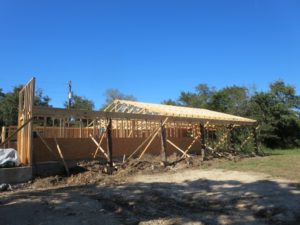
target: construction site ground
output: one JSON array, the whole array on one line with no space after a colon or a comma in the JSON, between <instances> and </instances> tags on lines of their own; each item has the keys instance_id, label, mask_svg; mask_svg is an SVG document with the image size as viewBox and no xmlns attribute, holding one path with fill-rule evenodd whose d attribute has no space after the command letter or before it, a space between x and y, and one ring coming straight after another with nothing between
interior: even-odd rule
<instances>
[{"instance_id":1,"label":"construction site ground","mask_svg":"<svg viewBox=\"0 0 300 225\"><path fill-rule=\"evenodd\" d=\"M112 175L102 173L104 166L97 161L81 162L78 167L71 169L72 175L68 177L59 175L49 177L39 178L24 184L13 185L10 190L0 193L0 224L7 225L46 225L54 224L58 225L69 224L138 224L142 225L151 224L269 224L300 224L300 186L298 182L271 177L267 174L259 173L231 171L216 169L210 166L215 163L219 163L218 159L202 162L200 157L193 157L165 167L157 158L146 156L143 161L133 160L122 166L118 166L118 170Z\"/></svg>"}]
</instances>

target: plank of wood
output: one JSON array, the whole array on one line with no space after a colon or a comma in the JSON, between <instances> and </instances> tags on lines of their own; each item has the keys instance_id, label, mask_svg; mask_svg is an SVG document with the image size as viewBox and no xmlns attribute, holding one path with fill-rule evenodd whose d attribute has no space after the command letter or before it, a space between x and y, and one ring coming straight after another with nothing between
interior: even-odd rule
<instances>
[{"instance_id":1,"label":"plank of wood","mask_svg":"<svg viewBox=\"0 0 300 225\"><path fill-rule=\"evenodd\" d=\"M185 154L187 154L190 149L191 149L194 144L198 139L200 136L199 135L195 137L191 143L187 148L188 149L184 150ZM183 156L181 158L185 157L185 155L181 155Z\"/></svg>"},{"instance_id":2,"label":"plank of wood","mask_svg":"<svg viewBox=\"0 0 300 225\"><path fill-rule=\"evenodd\" d=\"M106 132L107 136L107 142L108 158L109 170L109 174L112 174L113 164L113 154L112 137L112 120L113 119L109 118L109 122L108 123Z\"/></svg>"},{"instance_id":3,"label":"plank of wood","mask_svg":"<svg viewBox=\"0 0 300 225\"><path fill-rule=\"evenodd\" d=\"M154 132L143 141L133 152L127 159L128 160L136 154L141 148L151 137L158 129L159 131L159 128L157 128Z\"/></svg>"},{"instance_id":4,"label":"plank of wood","mask_svg":"<svg viewBox=\"0 0 300 225\"><path fill-rule=\"evenodd\" d=\"M158 131L159 131L160 127L157 128L151 132L151 134L138 146L135 150L127 159L127 160L134 156L141 148L151 137L153 135Z\"/></svg>"},{"instance_id":5,"label":"plank of wood","mask_svg":"<svg viewBox=\"0 0 300 225\"><path fill-rule=\"evenodd\" d=\"M29 119L15 131L8 137L7 137L5 141L0 144L0 146L2 146L6 143L15 135L21 130L28 124L32 121L33 117L32 117Z\"/></svg>"},{"instance_id":6,"label":"plank of wood","mask_svg":"<svg viewBox=\"0 0 300 225\"><path fill-rule=\"evenodd\" d=\"M167 153L166 155L167 149L166 134L166 130L164 125L162 125L161 128L161 154L162 162L167 162Z\"/></svg>"},{"instance_id":7,"label":"plank of wood","mask_svg":"<svg viewBox=\"0 0 300 225\"><path fill-rule=\"evenodd\" d=\"M147 150L151 144L154 140L158 133L159 133L160 127L159 127L155 133L153 135L149 142L144 149L138 159L140 160ZM168 121L168 117L167 117L162 124L162 126Z\"/></svg>"},{"instance_id":8,"label":"plank of wood","mask_svg":"<svg viewBox=\"0 0 300 225\"><path fill-rule=\"evenodd\" d=\"M102 141L104 137L104 135L103 133L100 139L99 143L96 141L94 137L90 134L91 135L89 135L93 142L96 144L97 148L95 151L93 158L95 158L98 152L99 149L102 153L103 153L106 158L107 160L108 158L108 156L105 151L101 146Z\"/></svg>"},{"instance_id":9,"label":"plank of wood","mask_svg":"<svg viewBox=\"0 0 300 225\"><path fill-rule=\"evenodd\" d=\"M61 159L64 165L67 175L68 177L70 173L69 174L69 169L66 162L65 161L64 157L62 153L59 145L56 138L54 138L56 145L58 151Z\"/></svg>"},{"instance_id":10,"label":"plank of wood","mask_svg":"<svg viewBox=\"0 0 300 225\"><path fill-rule=\"evenodd\" d=\"M6 137L6 127L4 126L2 127L1 138L1 142L3 143L5 141Z\"/></svg>"},{"instance_id":11,"label":"plank of wood","mask_svg":"<svg viewBox=\"0 0 300 225\"><path fill-rule=\"evenodd\" d=\"M167 138L167 142L171 145L176 149L181 152L184 156L189 157L190 157L190 155L186 153L180 148L168 139Z\"/></svg>"},{"instance_id":12,"label":"plank of wood","mask_svg":"<svg viewBox=\"0 0 300 225\"><path fill-rule=\"evenodd\" d=\"M37 136L39 137L48 150L56 159L61 160L55 153L52 149L47 143L43 137L39 134L40 133L36 131Z\"/></svg>"}]
</instances>

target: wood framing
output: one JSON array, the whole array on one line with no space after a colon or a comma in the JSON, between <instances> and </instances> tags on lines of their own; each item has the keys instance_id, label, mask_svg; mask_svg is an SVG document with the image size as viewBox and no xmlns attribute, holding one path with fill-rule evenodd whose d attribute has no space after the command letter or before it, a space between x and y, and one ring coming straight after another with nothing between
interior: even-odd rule
<instances>
[{"instance_id":1,"label":"wood framing","mask_svg":"<svg viewBox=\"0 0 300 225\"><path fill-rule=\"evenodd\" d=\"M222 121L229 124L253 124L257 121L250 119L246 118L232 115L204 109L185 107L168 105L147 103L131 101L123 100L116 100L105 109L106 112L116 112L141 114L150 115L154 115L169 116L180 118L196 118L202 120L213 122L218 121Z\"/></svg>"},{"instance_id":2,"label":"wood framing","mask_svg":"<svg viewBox=\"0 0 300 225\"><path fill-rule=\"evenodd\" d=\"M155 104L121 100L116 100L107 106L104 111L96 111L33 106L35 80L34 78L20 91L19 104L19 111L18 126L14 130L18 135L17 141L19 157L22 164L28 165L32 165L32 151L33 142L40 147L46 145L46 154L39 149L35 147L35 151L41 151L37 154L37 158L44 161L53 156L44 156L49 153L49 149L54 149L58 146L52 146L54 140L59 141L59 149L66 160L75 159L80 159L88 154L93 159L100 150L107 159L110 167L113 165L113 153L121 152L127 156L127 160L138 154L140 160L147 151L155 151L161 154L162 160L166 162L168 153L174 150L184 157L189 157L188 152L194 154L196 148L200 151L204 151L209 144L209 133L230 126L255 126L257 121L250 119L204 109ZM71 146L76 147L75 143L83 142L88 146L92 145L91 149L85 149L89 154L80 152L77 156L72 157ZM41 141L33 140L33 133L36 132ZM14 133L7 132L7 137L14 136ZM102 141L106 141L107 145L101 147ZM122 148L122 144L127 147L125 152ZM94 144L98 147L95 151ZM166 152L168 142L168 152ZM225 139L223 137L221 144ZM158 145L157 149L153 148Z\"/></svg>"},{"instance_id":3,"label":"wood framing","mask_svg":"<svg viewBox=\"0 0 300 225\"><path fill-rule=\"evenodd\" d=\"M32 163L32 122L31 120L33 116L34 93L35 91L35 78L32 78L23 88L20 92L19 95L18 119L18 128L24 127L18 132L17 147L19 158L19 160L21 164L30 165L31 167Z\"/></svg>"}]
</instances>

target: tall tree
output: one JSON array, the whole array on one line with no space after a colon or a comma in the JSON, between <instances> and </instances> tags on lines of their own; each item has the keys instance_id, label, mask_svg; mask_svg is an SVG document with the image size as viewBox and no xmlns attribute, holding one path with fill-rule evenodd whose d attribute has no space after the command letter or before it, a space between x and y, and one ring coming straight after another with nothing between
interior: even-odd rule
<instances>
[{"instance_id":1,"label":"tall tree","mask_svg":"<svg viewBox=\"0 0 300 225\"><path fill-rule=\"evenodd\" d=\"M235 85L230 87L226 87L214 93L211 99L212 99L208 106L210 109L218 111L242 116L247 115L247 106L249 99L248 93L248 89L245 87L235 86Z\"/></svg>"},{"instance_id":2,"label":"tall tree","mask_svg":"<svg viewBox=\"0 0 300 225\"><path fill-rule=\"evenodd\" d=\"M180 96L178 101L180 105L191 107L203 108L207 108L210 102L212 97L215 92L215 90L212 86L212 88L208 87L208 85L204 84L200 84L196 86L194 94L193 92L181 92Z\"/></svg>"},{"instance_id":3,"label":"tall tree","mask_svg":"<svg viewBox=\"0 0 300 225\"><path fill-rule=\"evenodd\" d=\"M266 146L274 148L277 147L281 147L285 148L290 147L300 146L300 123L298 113L296 110L299 108L299 97L296 93L295 88L290 85L286 85L283 81L277 81L270 84L270 91L266 93L256 93L251 99L251 103L250 108L251 108L253 117L257 119L262 126L261 131L261 138L263 142Z\"/></svg>"}]
</instances>

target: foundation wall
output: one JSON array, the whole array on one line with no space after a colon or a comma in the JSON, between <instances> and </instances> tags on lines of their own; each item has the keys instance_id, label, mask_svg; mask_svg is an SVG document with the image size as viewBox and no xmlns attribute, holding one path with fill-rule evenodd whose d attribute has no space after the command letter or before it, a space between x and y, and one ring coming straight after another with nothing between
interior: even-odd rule
<instances>
[{"instance_id":1,"label":"foundation wall","mask_svg":"<svg viewBox=\"0 0 300 225\"><path fill-rule=\"evenodd\" d=\"M57 138L57 141L60 147L65 160L75 160L92 159L95 151L97 147L93 141L89 138ZM33 138L33 161L37 163L42 162L52 161L56 161L59 157L55 143L54 138L45 138L45 140L52 150L55 152L56 156L57 157L53 156L39 138ZM124 153L128 157L146 138L113 138L113 157L123 157ZM186 137L188 138L169 138L172 142L182 149L185 150L191 143L194 139ZM160 154L161 145L161 141L159 137L156 137L148 149L146 153L156 155ZM195 142L189 153L200 153L200 142ZM174 147L167 143L167 154L180 153ZM107 141L105 137L102 142L101 146L105 151L107 150L106 141ZM144 145L141 149L137 155L138 157L146 145ZM97 156L102 156L99 152Z\"/></svg>"},{"instance_id":2,"label":"foundation wall","mask_svg":"<svg viewBox=\"0 0 300 225\"><path fill-rule=\"evenodd\" d=\"M32 167L15 167L11 168L0 168L0 184L6 183L8 184L12 184L26 182L31 179L32 179Z\"/></svg>"}]
</instances>

